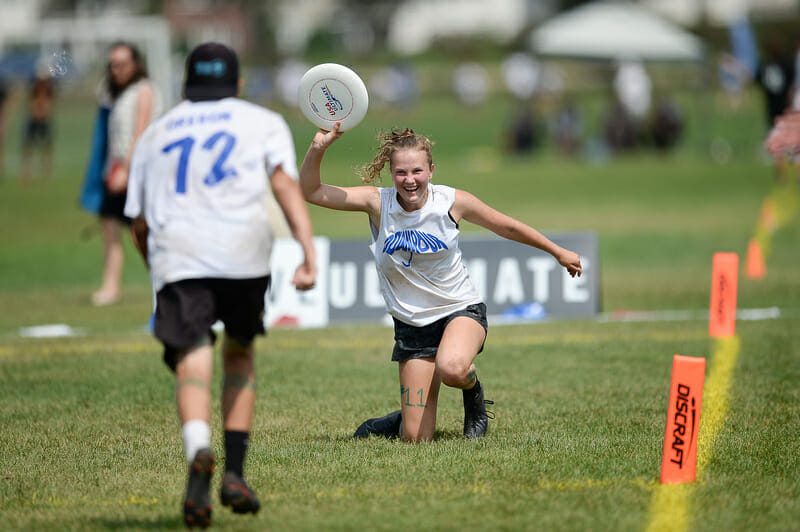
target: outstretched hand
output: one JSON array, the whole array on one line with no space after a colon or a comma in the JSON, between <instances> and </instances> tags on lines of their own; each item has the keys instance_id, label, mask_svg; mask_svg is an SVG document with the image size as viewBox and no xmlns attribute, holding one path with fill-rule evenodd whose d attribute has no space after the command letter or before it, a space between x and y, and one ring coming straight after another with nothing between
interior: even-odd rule
<instances>
[{"instance_id":1,"label":"outstretched hand","mask_svg":"<svg viewBox=\"0 0 800 532\"><path fill-rule=\"evenodd\" d=\"M327 131L319 128L312 141L312 146L319 149L324 150L328 148L334 141L340 137L343 133L339 131L341 125L341 121L337 121L334 125L333 130Z\"/></svg>"},{"instance_id":2,"label":"outstretched hand","mask_svg":"<svg viewBox=\"0 0 800 532\"><path fill-rule=\"evenodd\" d=\"M566 268L571 277L581 276L582 272L582 266L580 260L580 256L576 253L568 250L564 250L557 258L560 264Z\"/></svg>"}]
</instances>

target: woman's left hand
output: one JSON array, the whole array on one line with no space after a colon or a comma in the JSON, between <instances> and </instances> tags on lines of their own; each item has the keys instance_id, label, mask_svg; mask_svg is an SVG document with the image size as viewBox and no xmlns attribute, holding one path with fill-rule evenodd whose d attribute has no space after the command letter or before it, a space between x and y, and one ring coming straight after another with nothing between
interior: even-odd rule
<instances>
[{"instance_id":1,"label":"woman's left hand","mask_svg":"<svg viewBox=\"0 0 800 532\"><path fill-rule=\"evenodd\" d=\"M565 249L556 257L560 264L566 268L571 277L579 276L580 277L582 273L582 266L580 260L580 256L576 253Z\"/></svg>"}]
</instances>

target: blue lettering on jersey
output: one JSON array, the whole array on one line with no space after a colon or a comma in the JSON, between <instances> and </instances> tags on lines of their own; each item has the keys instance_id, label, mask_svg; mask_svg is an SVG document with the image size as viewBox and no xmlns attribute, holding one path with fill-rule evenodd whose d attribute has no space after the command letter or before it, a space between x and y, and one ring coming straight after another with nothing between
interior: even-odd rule
<instances>
[{"instance_id":1,"label":"blue lettering on jersey","mask_svg":"<svg viewBox=\"0 0 800 532\"><path fill-rule=\"evenodd\" d=\"M230 121L232 117L231 113L227 111L221 111L212 113L196 115L191 115L175 118L169 121L166 126L167 131L182 127L190 127L194 125L206 123L213 123L223 121Z\"/></svg>"},{"instance_id":2,"label":"blue lettering on jersey","mask_svg":"<svg viewBox=\"0 0 800 532\"><path fill-rule=\"evenodd\" d=\"M408 262L402 262L404 266L409 267L414 253L434 253L444 249L448 249L445 243L434 235L416 230L408 230L394 233L386 239L383 247L382 252L392 255L399 250L411 252Z\"/></svg>"}]
</instances>

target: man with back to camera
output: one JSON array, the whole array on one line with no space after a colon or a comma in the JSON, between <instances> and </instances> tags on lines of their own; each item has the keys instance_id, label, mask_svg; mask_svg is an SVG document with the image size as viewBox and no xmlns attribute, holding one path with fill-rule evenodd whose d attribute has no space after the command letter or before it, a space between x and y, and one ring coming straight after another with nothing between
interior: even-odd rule
<instances>
[{"instance_id":1,"label":"man with back to camera","mask_svg":"<svg viewBox=\"0 0 800 532\"><path fill-rule=\"evenodd\" d=\"M299 291L312 288L317 274L311 222L299 187L293 140L285 120L275 112L236 98L239 87L239 69L237 55L225 45L207 42L194 49L187 58L183 101L150 126L138 141L132 160L125 214L133 219L133 239L148 265L156 298L153 334L164 344L164 361L176 375L176 399L189 471L184 506L185 525L207 527L211 522L210 482L215 464L210 432L210 384L215 336L210 327L218 320L224 322L222 411L224 431L225 469L220 494L221 503L237 513L257 513L261 504L244 480L243 467L255 403L254 336L263 333L264 296L270 282L269 258L273 236L266 206L268 181L296 239L303 249L305 259L295 272L293 283Z\"/></svg>"}]
</instances>

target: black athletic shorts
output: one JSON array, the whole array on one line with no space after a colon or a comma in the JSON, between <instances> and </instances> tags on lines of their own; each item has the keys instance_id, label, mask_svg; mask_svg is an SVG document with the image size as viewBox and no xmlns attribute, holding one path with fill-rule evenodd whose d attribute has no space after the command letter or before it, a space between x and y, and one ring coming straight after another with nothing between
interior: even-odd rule
<instances>
[{"instance_id":1,"label":"black athletic shorts","mask_svg":"<svg viewBox=\"0 0 800 532\"><path fill-rule=\"evenodd\" d=\"M51 144L52 140L51 130L49 121L45 120L38 120L31 118L26 125L23 143L27 148L34 145L47 145Z\"/></svg>"},{"instance_id":2,"label":"black athletic shorts","mask_svg":"<svg viewBox=\"0 0 800 532\"><path fill-rule=\"evenodd\" d=\"M225 327L226 335L236 340L243 346L248 346L256 335L265 334L263 322L265 294L270 284L270 276L249 279L230 279L212 278L188 279L166 284L156 294L156 307L153 330L155 335L164 345L164 361L174 372L178 354L199 345L207 338L213 343L217 337L210 328L216 321L221 320Z\"/></svg>"},{"instance_id":3,"label":"black athletic shorts","mask_svg":"<svg viewBox=\"0 0 800 532\"><path fill-rule=\"evenodd\" d=\"M394 319L395 341L391 360L399 362L413 359L431 357L436 355L440 343L446 326L456 317L463 316L471 318L477 322L488 332L487 311L484 302L467 306L464 310L457 311L426 326L416 327ZM484 349L482 343L479 353Z\"/></svg>"},{"instance_id":4,"label":"black athletic shorts","mask_svg":"<svg viewBox=\"0 0 800 532\"><path fill-rule=\"evenodd\" d=\"M114 218L125 224L130 225L132 220L124 215L124 209L127 196L126 192L115 194L111 193L105 188L99 213L100 217L107 218Z\"/></svg>"}]
</instances>

